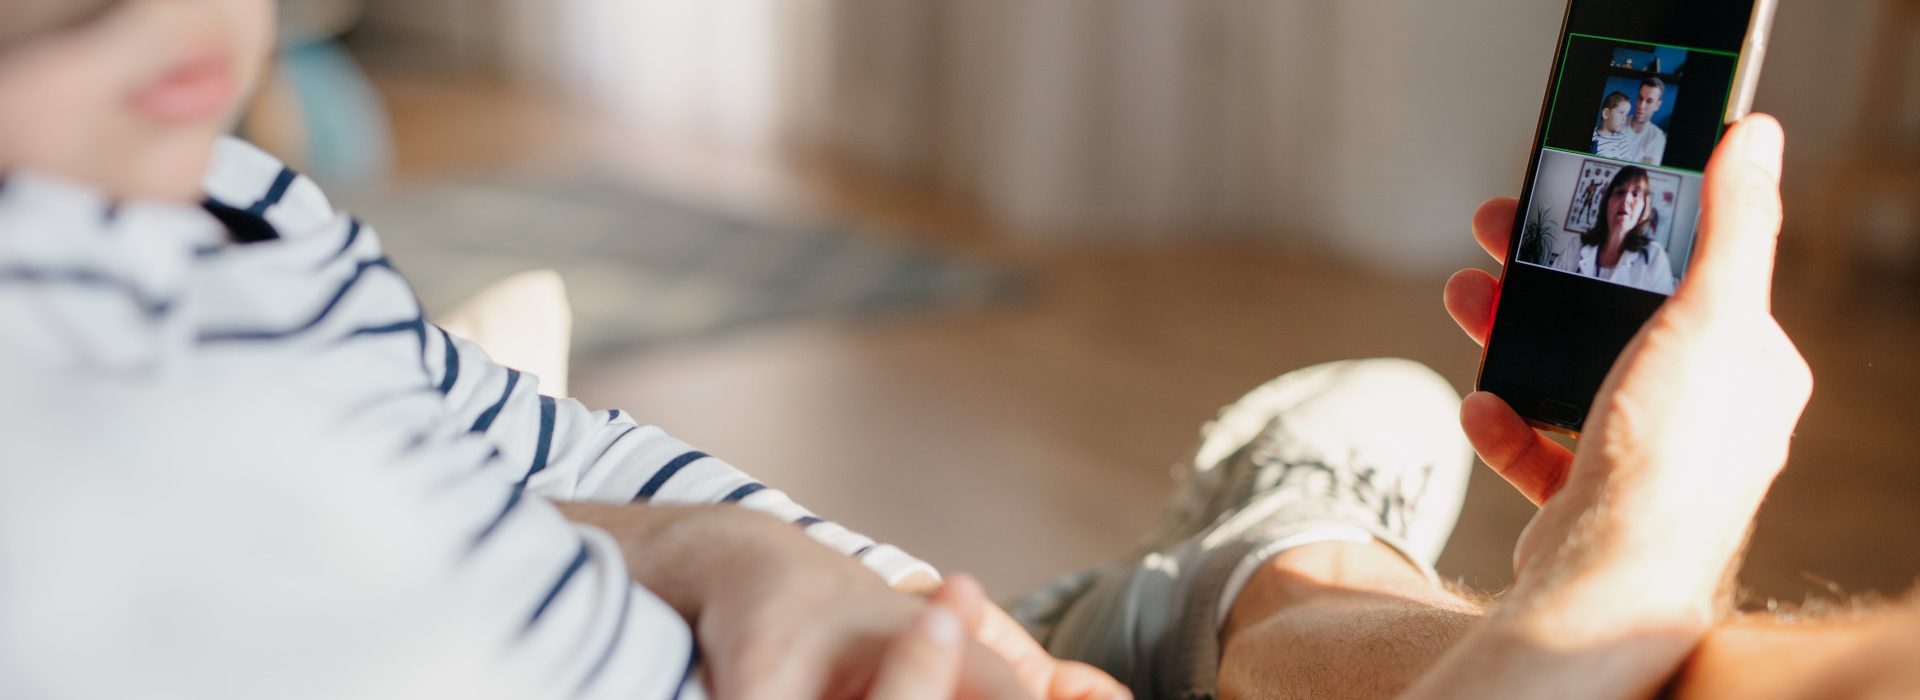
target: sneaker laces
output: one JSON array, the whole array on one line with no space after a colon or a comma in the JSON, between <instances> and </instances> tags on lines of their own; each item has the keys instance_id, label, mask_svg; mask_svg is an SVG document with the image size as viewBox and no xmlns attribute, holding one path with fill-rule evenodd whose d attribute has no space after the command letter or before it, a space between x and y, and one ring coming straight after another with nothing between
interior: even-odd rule
<instances>
[{"instance_id":1,"label":"sneaker laces","mask_svg":"<svg viewBox=\"0 0 1920 700\"><path fill-rule=\"evenodd\" d=\"M1344 465L1316 455L1288 455L1283 453L1281 442L1260 440L1246 457L1258 470L1255 489L1262 491L1281 489L1297 489L1311 493L1318 487L1319 495L1336 502L1354 502L1377 518L1381 526L1391 532L1404 536L1411 530L1410 515L1417 511L1431 481L1435 466L1429 462L1415 469L1384 469L1364 461L1357 452L1350 452Z\"/></svg>"}]
</instances>

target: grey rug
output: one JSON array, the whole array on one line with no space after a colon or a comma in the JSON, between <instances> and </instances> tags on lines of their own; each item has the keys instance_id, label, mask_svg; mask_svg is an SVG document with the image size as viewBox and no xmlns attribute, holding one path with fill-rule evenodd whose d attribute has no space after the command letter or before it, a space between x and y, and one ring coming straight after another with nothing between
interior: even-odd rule
<instances>
[{"instance_id":1,"label":"grey rug","mask_svg":"<svg viewBox=\"0 0 1920 700\"><path fill-rule=\"evenodd\" d=\"M445 311L497 280L528 269L556 269L566 280L575 315L574 354L579 357L700 338L755 325L804 318L852 318L976 308L1016 298L1025 287L1025 274L1014 268L970 260L841 223L766 219L685 202L629 187L607 176L581 174L554 179L479 178L394 190L374 196L343 196L340 204L378 232L396 264L411 279L430 313Z\"/></svg>"}]
</instances>

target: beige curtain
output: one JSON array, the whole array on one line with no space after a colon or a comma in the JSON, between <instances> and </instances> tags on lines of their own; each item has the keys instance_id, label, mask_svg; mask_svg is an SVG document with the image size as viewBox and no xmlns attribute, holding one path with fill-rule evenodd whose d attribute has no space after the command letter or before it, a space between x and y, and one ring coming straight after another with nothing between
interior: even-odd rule
<instances>
[{"instance_id":1,"label":"beige curtain","mask_svg":"<svg viewBox=\"0 0 1920 700\"><path fill-rule=\"evenodd\" d=\"M1482 197L1516 190L1560 13L1556 4L1517 0L1414 1L1150 0L841 0L826 4L835 34L826 82L833 97L792 136L882 175L926 181L963 197L1020 232L1039 237L1148 238L1236 233L1288 237L1396 268L1457 263L1458 224Z\"/></svg>"},{"instance_id":2,"label":"beige curtain","mask_svg":"<svg viewBox=\"0 0 1920 700\"><path fill-rule=\"evenodd\" d=\"M969 203L1010 230L1036 239L1127 240L1233 235L1263 236L1329 251L1389 269L1434 272L1477 260L1462 240L1467 215L1484 197L1518 193L1563 7L1557 0L594 0L537 0L556 9L560 81L659 130L734 148L822 156L877 176L932 187ZM1862 0L1783 6L1761 105L1791 117L1788 127L1805 139L1844 128L1844 54L1788 64L1861 17ZM1818 79L1794 65L1818 65Z\"/></svg>"}]
</instances>

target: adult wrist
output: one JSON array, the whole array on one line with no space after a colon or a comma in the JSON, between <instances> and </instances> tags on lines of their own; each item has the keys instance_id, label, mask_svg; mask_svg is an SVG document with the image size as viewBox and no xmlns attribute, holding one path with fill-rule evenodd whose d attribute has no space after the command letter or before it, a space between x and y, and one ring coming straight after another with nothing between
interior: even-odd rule
<instances>
[{"instance_id":1,"label":"adult wrist","mask_svg":"<svg viewBox=\"0 0 1920 700\"><path fill-rule=\"evenodd\" d=\"M1507 619L1516 629L1546 633L1601 637L1650 632L1703 635L1723 616L1722 598L1715 589L1677 585L1654 570L1634 566L1523 576L1503 599L1496 614Z\"/></svg>"},{"instance_id":2,"label":"adult wrist","mask_svg":"<svg viewBox=\"0 0 1920 700\"><path fill-rule=\"evenodd\" d=\"M1723 611L1729 562L1728 548L1681 539L1640 522L1625 526L1606 522L1596 512L1586 512L1574 528L1554 530L1571 533L1566 540L1536 548L1537 553L1516 569L1515 585L1505 597L1512 610L1534 619L1550 619L1556 624L1596 628L1641 626L1699 628L1710 626Z\"/></svg>"},{"instance_id":3,"label":"adult wrist","mask_svg":"<svg viewBox=\"0 0 1920 700\"><path fill-rule=\"evenodd\" d=\"M1758 504L1712 497L1676 498L1670 485L1623 485L1620 480L1593 488L1599 495L1579 509L1572 503L1551 503L1522 539L1528 559L1516 561L1516 589L1549 593L1558 588L1587 599L1631 595L1641 600L1641 607L1689 614L1700 609L1723 612ZM1538 529L1543 533L1564 533L1562 542L1525 542Z\"/></svg>"}]
</instances>

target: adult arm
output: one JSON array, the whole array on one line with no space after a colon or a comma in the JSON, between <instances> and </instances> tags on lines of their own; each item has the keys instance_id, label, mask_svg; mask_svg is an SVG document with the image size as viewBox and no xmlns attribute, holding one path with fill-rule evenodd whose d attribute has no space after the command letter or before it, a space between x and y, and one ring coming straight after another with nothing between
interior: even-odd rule
<instances>
[{"instance_id":1,"label":"adult arm","mask_svg":"<svg viewBox=\"0 0 1920 700\"><path fill-rule=\"evenodd\" d=\"M1920 623L1920 608L1901 602L1893 607L1850 610L1824 618L1793 620L1760 615L1733 620L1716 628L1697 649L1672 687L1670 696L1681 700L1731 698L1754 700L1812 700L1836 697L1877 698L1920 697Z\"/></svg>"}]
</instances>

